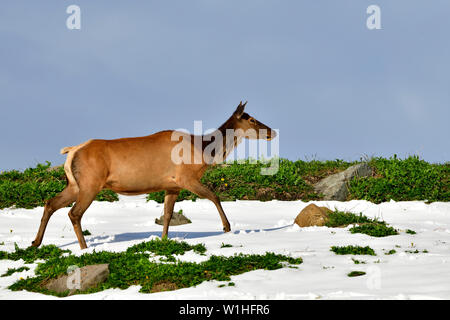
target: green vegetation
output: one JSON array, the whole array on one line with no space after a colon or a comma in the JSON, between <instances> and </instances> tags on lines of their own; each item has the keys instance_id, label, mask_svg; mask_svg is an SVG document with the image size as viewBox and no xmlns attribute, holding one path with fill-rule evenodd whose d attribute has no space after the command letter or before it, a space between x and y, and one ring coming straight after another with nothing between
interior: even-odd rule
<instances>
[{"instance_id":1,"label":"green vegetation","mask_svg":"<svg viewBox=\"0 0 450 320\"><path fill-rule=\"evenodd\" d=\"M292 161L285 159L280 159L278 172L273 175L261 175L261 169L268 166L260 161L254 163L250 160L229 162L229 163L212 166L206 171L201 181L204 184L218 195L222 201L247 200L256 200L267 201L275 199L284 200L295 200L302 199L306 201L321 198L313 190L312 184L327 176L344 170L357 162L345 162L341 160L329 161ZM177 201L186 200L196 200L197 196L184 189L178 197ZM164 192L150 193L147 199L156 201L162 203L164 199Z\"/></svg>"},{"instance_id":2,"label":"green vegetation","mask_svg":"<svg viewBox=\"0 0 450 320\"><path fill-rule=\"evenodd\" d=\"M229 282L227 285L228 286L235 286L235 283L233 282ZM221 288L226 286L225 284L221 284L217 287Z\"/></svg>"},{"instance_id":3,"label":"green vegetation","mask_svg":"<svg viewBox=\"0 0 450 320\"><path fill-rule=\"evenodd\" d=\"M206 252L206 248L203 244L199 244L192 246L185 242L179 242L166 238L161 239L155 239L147 242L143 242L128 248L126 252L133 253L142 253L151 252L156 255L163 256L167 257L173 255L183 255L187 251L193 250L195 252L199 254L203 254Z\"/></svg>"},{"instance_id":4,"label":"green vegetation","mask_svg":"<svg viewBox=\"0 0 450 320\"><path fill-rule=\"evenodd\" d=\"M413 230L409 229L408 229L406 231L407 234L410 234L413 235L417 233Z\"/></svg>"},{"instance_id":5,"label":"green vegetation","mask_svg":"<svg viewBox=\"0 0 450 320\"><path fill-rule=\"evenodd\" d=\"M82 231L82 233L84 236L88 236L92 235L90 231L86 229L87 230Z\"/></svg>"},{"instance_id":6,"label":"green vegetation","mask_svg":"<svg viewBox=\"0 0 450 320\"><path fill-rule=\"evenodd\" d=\"M366 262L364 261L359 260L352 258L352 260L354 263L355 264L366 264Z\"/></svg>"},{"instance_id":7,"label":"green vegetation","mask_svg":"<svg viewBox=\"0 0 450 320\"><path fill-rule=\"evenodd\" d=\"M376 254L374 250L368 246L364 247L356 246L348 245L350 246L340 246L342 247L337 246L333 246L331 247L331 251L332 251L339 255L345 255L349 254L354 255L370 255L375 256Z\"/></svg>"},{"instance_id":8,"label":"green vegetation","mask_svg":"<svg viewBox=\"0 0 450 320\"><path fill-rule=\"evenodd\" d=\"M168 239L156 239L130 247L124 252L109 252L105 251L89 253L78 256L67 254L63 256L55 255L48 257L44 263L39 263L35 271L36 276L18 281L9 287L12 291L25 290L60 296L64 296L69 293L58 294L49 291L42 286L43 282L66 273L69 267L75 265L79 267L95 264L108 263L110 272L108 279L97 287L82 293L89 293L96 292L111 288L125 289L132 285L141 285L141 292L146 293L178 289L197 285L205 281L213 280L222 281L230 281L230 276L258 269L273 270L284 267L282 262L295 265L303 263L301 258L294 258L269 252L264 255L250 255L236 254L230 257L216 256L210 256L208 260L200 263L184 262L173 259L168 263L158 263L150 261L151 253L158 255L165 255L173 258L172 254L183 254L187 251L192 250L202 253L206 251L204 245L198 245L192 246L184 242L179 242ZM22 253L12 253L18 256ZM235 285L231 281L229 286ZM41 249L47 251L47 247Z\"/></svg>"},{"instance_id":9,"label":"green vegetation","mask_svg":"<svg viewBox=\"0 0 450 320\"><path fill-rule=\"evenodd\" d=\"M428 253L428 250L426 249L422 251L420 251L417 249L413 251L411 250L405 250L406 253L410 253L415 254L422 252L423 253Z\"/></svg>"},{"instance_id":10,"label":"green vegetation","mask_svg":"<svg viewBox=\"0 0 450 320\"><path fill-rule=\"evenodd\" d=\"M354 277L361 276L366 274L366 272L360 271L353 271L347 274L348 277Z\"/></svg>"},{"instance_id":11,"label":"green vegetation","mask_svg":"<svg viewBox=\"0 0 450 320\"><path fill-rule=\"evenodd\" d=\"M20 272L30 270L29 267L23 266L24 267L16 268L8 268L7 272L5 272L5 273L0 276L2 277L6 277L11 275L17 272Z\"/></svg>"},{"instance_id":12,"label":"green vegetation","mask_svg":"<svg viewBox=\"0 0 450 320\"><path fill-rule=\"evenodd\" d=\"M16 170L4 172L0 174L0 209L11 207L24 208L29 209L41 206L44 206L45 202L60 193L65 187L67 183L63 167L59 167L50 169L51 164L48 162L45 164L39 164L34 168L28 168L23 173ZM108 190L104 190L98 194L96 201L114 201L118 200L118 195Z\"/></svg>"},{"instance_id":13,"label":"green vegetation","mask_svg":"<svg viewBox=\"0 0 450 320\"><path fill-rule=\"evenodd\" d=\"M275 199L282 200L320 200L322 196L314 191L313 185L323 178L335 173L340 172L359 162L347 162L338 159L333 161L309 161L280 159L278 172L273 175L261 175L261 169L269 165L259 161L236 161L213 166L207 169L201 181L224 201L245 200L256 200L267 201ZM450 163L440 164L430 164L413 155L403 160L395 156L389 159L381 158L374 158L368 161L369 165L374 169L371 177L354 179L349 186L349 194L348 199L364 199L372 202L378 203L392 199L396 201L409 200L450 201ZM67 183L63 167L50 168L50 162L20 172L16 170L0 173L0 209L14 206L18 208L32 208L44 205L45 201L53 197L63 190ZM97 201L118 201L118 195L109 190L104 190L96 197ZM186 190L182 190L179 195L177 201L186 200L196 200L198 196ZM146 200L153 200L162 203L164 199L164 191L149 194Z\"/></svg>"},{"instance_id":14,"label":"green vegetation","mask_svg":"<svg viewBox=\"0 0 450 320\"><path fill-rule=\"evenodd\" d=\"M393 235L398 235L398 231L393 228L394 227L389 227L383 222L378 222L376 223L363 224L361 225L352 227L349 231L353 234L354 233L361 233L376 237L383 237Z\"/></svg>"},{"instance_id":15,"label":"green vegetation","mask_svg":"<svg viewBox=\"0 0 450 320\"><path fill-rule=\"evenodd\" d=\"M9 253L4 251L0 251L0 260L11 260L15 261L23 259L25 263L32 263L39 259L44 259L44 260L61 257L63 253L69 253L71 250L63 250L59 248L54 245L43 246L39 248L33 247L29 247L25 249L19 248L15 243L15 252Z\"/></svg>"},{"instance_id":16,"label":"green vegetation","mask_svg":"<svg viewBox=\"0 0 450 320\"><path fill-rule=\"evenodd\" d=\"M385 255L391 255L396 253L396 250L395 249L391 249L391 250L385 253Z\"/></svg>"},{"instance_id":17,"label":"green vegetation","mask_svg":"<svg viewBox=\"0 0 450 320\"><path fill-rule=\"evenodd\" d=\"M399 159L395 156L389 159L379 158L375 158L369 161L369 165L375 169L375 173L372 177L358 178L353 180L350 184L350 199L364 199L376 203L388 201L392 199L396 201L427 200L430 202L437 201L449 201L450 197L450 163L440 164L430 164L416 156L411 156L403 160Z\"/></svg>"},{"instance_id":18,"label":"green vegetation","mask_svg":"<svg viewBox=\"0 0 450 320\"><path fill-rule=\"evenodd\" d=\"M362 212L358 215L351 213L336 210L327 215L329 220L325 223L325 226L330 227L343 227L347 226L351 224L359 224L358 226L354 226L348 230L352 233L361 233L377 237L382 237L392 235L396 235L399 233L392 227L388 227L384 221L380 221L375 219L371 219L362 215Z\"/></svg>"},{"instance_id":19,"label":"green vegetation","mask_svg":"<svg viewBox=\"0 0 450 320\"><path fill-rule=\"evenodd\" d=\"M335 211L328 214L328 220L325 224L325 226L333 228L338 227L343 227L347 226L351 224L372 223L375 223L376 221L362 215L362 212L358 215L349 212L345 212L336 210Z\"/></svg>"}]
</instances>

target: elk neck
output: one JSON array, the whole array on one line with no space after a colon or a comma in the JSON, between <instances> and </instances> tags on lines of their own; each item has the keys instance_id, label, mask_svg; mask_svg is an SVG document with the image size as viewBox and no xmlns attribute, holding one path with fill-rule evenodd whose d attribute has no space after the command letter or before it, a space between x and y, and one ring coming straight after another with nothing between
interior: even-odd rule
<instances>
[{"instance_id":1,"label":"elk neck","mask_svg":"<svg viewBox=\"0 0 450 320\"><path fill-rule=\"evenodd\" d=\"M235 121L233 115L215 131L202 137L203 144L202 144L204 152L207 147L210 151L212 147L216 151L222 153L222 159L218 159L213 151L212 155L217 159L213 162L216 163L224 162L227 156L241 143L244 136L241 134L241 130L235 130ZM230 135L229 132L227 137L227 130L233 130L234 134ZM222 137L222 139L217 139L214 137Z\"/></svg>"}]
</instances>

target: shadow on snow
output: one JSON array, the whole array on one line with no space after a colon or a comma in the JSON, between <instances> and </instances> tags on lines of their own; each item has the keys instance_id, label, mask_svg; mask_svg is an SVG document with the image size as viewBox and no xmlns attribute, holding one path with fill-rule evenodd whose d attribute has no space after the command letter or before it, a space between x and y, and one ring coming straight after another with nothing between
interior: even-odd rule
<instances>
[{"instance_id":1,"label":"shadow on snow","mask_svg":"<svg viewBox=\"0 0 450 320\"><path fill-rule=\"evenodd\" d=\"M87 247L95 247L107 243L114 243L138 240L143 240L148 239L152 236L162 237L162 231L152 231L150 232L143 232L123 233L115 235L109 235L90 237L86 239ZM221 235L225 234L221 231L189 232L175 232L171 231L173 232L169 232L169 238L173 238L190 239L208 237ZM264 229L256 229L258 230L250 229L244 230L246 233L253 232L257 233L263 231L265 232L279 230L291 226L290 225L280 227ZM74 241L60 246L61 248L69 246L74 244L78 244L78 241ZM238 234L244 231L242 230L235 231L231 231L231 234Z\"/></svg>"}]
</instances>

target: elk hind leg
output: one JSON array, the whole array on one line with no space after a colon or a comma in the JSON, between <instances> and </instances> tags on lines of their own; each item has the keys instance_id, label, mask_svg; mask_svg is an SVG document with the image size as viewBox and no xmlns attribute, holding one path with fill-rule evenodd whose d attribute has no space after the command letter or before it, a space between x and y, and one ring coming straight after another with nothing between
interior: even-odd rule
<instances>
[{"instance_id":1,"label":"elk hind leg","mask_svg":"<svg viewBox=\"0 0 450 320\"><path fill-rule=\"evenodd\" d=\"M42 242L43 237L49 220L53 213L59 209L67 206L75 201L77 197L78 191L78 187L70 183L62 192L55 197L47 201L45 205L43 214L38 232L35 239L32 243L32 247L38 247Z\"/></svg>"},{"instance_id":2,"label":"elk hind leg","mask_svg":"<svg viewBox=\"0 0 450 320\"><path fill-rule=\"evenodd\" d=\"M88 208L94 200L99 190L95 189L95 191L83 191L81 188L75 204L72 208L69 213L69 217L71 221L81 249L86 249L87 247L84 236L82 231L81 222L82 217L84 213Z\"/></svg>"}]
</instances>

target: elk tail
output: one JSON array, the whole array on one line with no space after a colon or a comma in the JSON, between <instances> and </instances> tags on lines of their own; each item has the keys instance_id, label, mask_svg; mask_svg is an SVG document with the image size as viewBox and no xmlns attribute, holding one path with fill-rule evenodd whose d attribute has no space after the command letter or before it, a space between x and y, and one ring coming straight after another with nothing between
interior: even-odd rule
<instances>
[{"instance_id":1,"label":"elk tail","mask_svg":"<svg viewBox=\"0 0 450 320\"><path fill-rule=\"evenodd\" d=\"M73 146L71 147L66 147L62 148L60 152L61 154L65 154L67 153L74 148Z\"/></svg>"}]
</instances>

